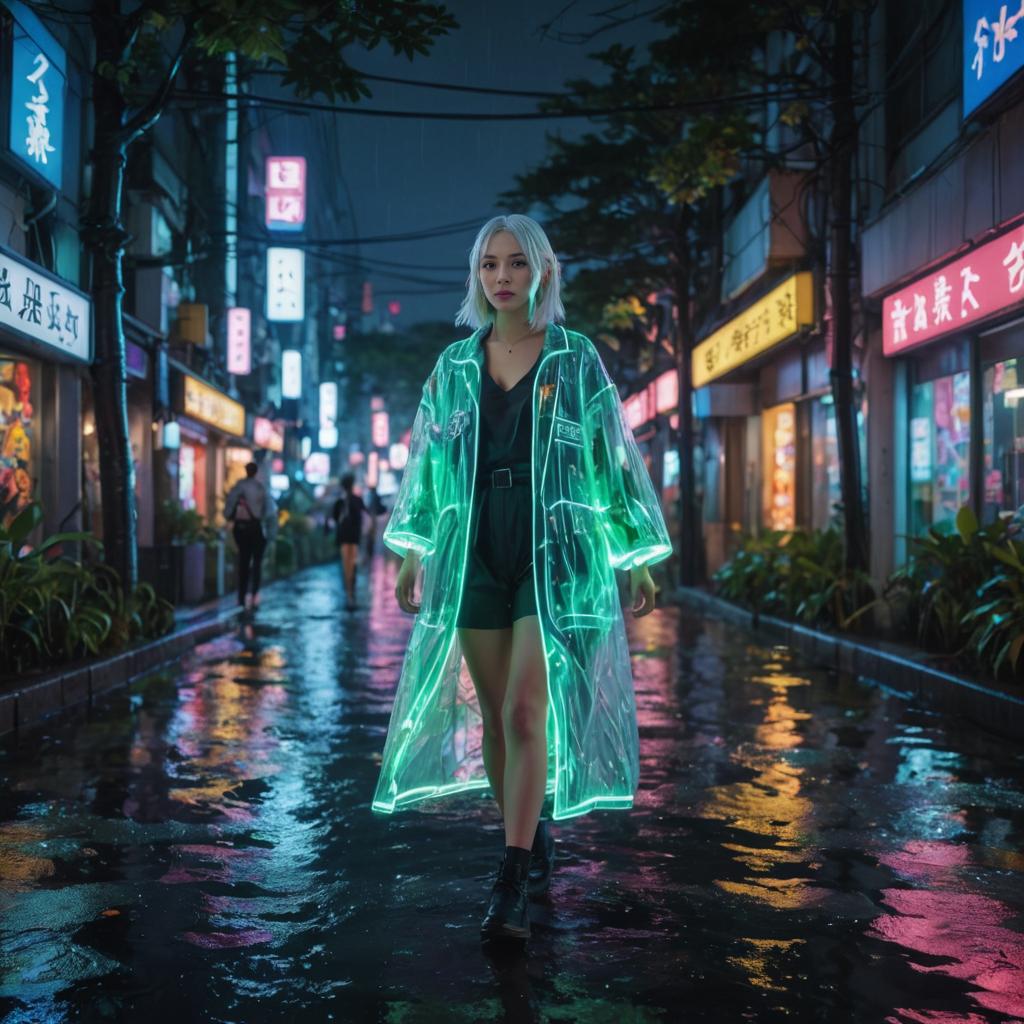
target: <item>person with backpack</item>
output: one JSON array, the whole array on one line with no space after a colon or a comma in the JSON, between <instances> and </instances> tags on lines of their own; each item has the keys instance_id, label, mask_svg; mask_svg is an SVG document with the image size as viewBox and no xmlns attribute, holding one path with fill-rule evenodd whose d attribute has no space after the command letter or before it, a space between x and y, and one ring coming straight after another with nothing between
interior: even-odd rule
<instances>
[{"instance_id":1,"label":"person with backpack","mask_svg":"<svg viewBox=\"0 0 1024 1024\"><path fill-rule=\"evenodd\" d=\"M257 478L258 468L256 462L249 462L245 468L246 476L231 488L225 502L224 517L233 523L233 534L238 550L238 566L239 606L254 608L258 606L263 555L267 544L267 535L264 530L264 523L276 522L277 506L268 488Z\"/></svg>"}]
</instances>

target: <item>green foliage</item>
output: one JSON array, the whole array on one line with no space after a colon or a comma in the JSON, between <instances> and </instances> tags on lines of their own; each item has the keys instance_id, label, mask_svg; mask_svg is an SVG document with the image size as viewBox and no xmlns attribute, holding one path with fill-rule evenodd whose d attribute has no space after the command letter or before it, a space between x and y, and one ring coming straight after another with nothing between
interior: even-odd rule
<instances>
[{"instance_id":1,"label":"green foliage","mask_svg":"<svg viewBox=\"0 0 1024 1024\"><path fill-rule=\"evenodd\" d=\"M860 628L865 616L877 603L868 574L844 570L841 534L833 528L813 531L768 531L757 537L746 537L732 559L715 574L716 587L721 596L751 609L757 614L770 614L798 620L808 625L851 630Z\"/></svg>"},{"instance_id":2,"label":"green foliage","mask_svg":"<svg viewBox=\"0 0 1024 1024\"><path fill-rule=\"evenodd\" d=\"M893 613L897 633L934 652L949 655L967 669L981 671L994 677L1020 678L1024 662L1024 536L1002 519L981 527L971 509L965 506L956 514L955 529L947 533L933 527L923 536L909 539L914 552L906 565L890 575L878 599L866 574L843 571L842 535L835 529L820 531L769 532L744 540L732 559L715 574L716 589L721 596L761 614L776 615L816 626L849 630L862 627L866 614L884 599Z\"/></svg>"},{"instance_id":3,"label":"green foliage","mask_svg":"<svg viewBox=\"0 0 1024 1024\"><path fill-rule=\"evenodd\" d=\"M27 543L28 536L41 524L43 516L38 505L30 505L6 528L0 527L0 648L3 652L0 673L7 674L48 667L122 648L135 640L163 635L173 628L173 608L146 584L139 585L126 600L117 571L105 565L85 565L58 554L59 546L67 543L100 546L87 532L54 534L35 547Z\"/></svg>"},{"instance_id":4,"label":"green foliage","mask_svg":"<svg viewBox=\"0 0 1024 1024\"><path fill-rule=\"evenodd\" d=\"M886 597L899 611L899 625L926 649L952 655L968 667L980 669L993 675L1017 675L1024 638L1024 542L1003 519L981 527L971 509L965 505L958 511L953 532L945 533L933 527L923 536L909 539L914 551L907 565L893 574L886 587Z\"/></svg>"},{"instance_id":5,"label":"green foliage","mask_svg":"<svg viewBox=\"0 0 1024 1024\"><path fill-rule=\"evenodd\" d=\"M218 543L219 535L217 529L208 523L197 510L183 508L177 500L165 499L157 510L156 523L157 533L165 542L175 544L188 544L201 542L209 547Z\"/></svg>"}]
</instances>

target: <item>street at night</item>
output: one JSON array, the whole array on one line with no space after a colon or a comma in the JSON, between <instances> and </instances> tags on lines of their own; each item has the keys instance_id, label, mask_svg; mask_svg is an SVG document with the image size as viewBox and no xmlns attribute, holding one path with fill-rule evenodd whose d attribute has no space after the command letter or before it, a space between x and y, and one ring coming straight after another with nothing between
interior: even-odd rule
<instances>
[{"instance_id":1,"label":"street at night","mask_svg":"<svg viewBox=\"0 0 1024 1024\"><path fill-rule=\"evenodd\" d=\"M178 1021L775 1021L1004 1022L1024 1016L1023 747L948 721L874 688L809 667L755 635L674 607L629 625L641 741L641 782L634 810L590 815L556 825L558 860L550 894L533 905L531 952L483 953L477 927L503 840L492 800L476 795L386 818L369 810L388 713L411 622L393 605L394 562L378 559L358 590L366 608L345 613L338 569L324 566L270 587L257 614L183 658L178 670L151 676L93 708L5 741L0 766L1 1011L9 1022L73 1020Z\"/></svg>"}]
</instances>

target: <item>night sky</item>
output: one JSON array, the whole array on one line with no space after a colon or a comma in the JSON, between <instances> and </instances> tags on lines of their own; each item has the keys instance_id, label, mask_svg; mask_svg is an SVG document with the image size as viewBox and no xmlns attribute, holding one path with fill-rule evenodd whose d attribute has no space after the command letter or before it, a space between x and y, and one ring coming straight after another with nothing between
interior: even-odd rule
<instances>
[{"instance_id":1,"label":"night sky","mask_svg":"<svg viewBox=\"0 0 1024 1024\"><path fill-rule=\"evenodd\" d=\"M369 262L366 275L373 281L378 310L394 297L403 305L398 328L425 320L452 320L464 289L468 252L480 222L495 213L497 195L514 184L514 176L543 160L546 148L545 133L575 134L586 130L586 121L474 122L346 116L316 115L312 123L321 157L340 169L335 182L325 182L319 172L311 170L310 191L325 187L339 214L339 232L350 236L349 195L360 238L424 230L471 220L477 225L432 240L362 245L360 256ZM562 5L564 11L546 38L540 27L559 13L559 4L532 0L502 7L458 0L447 4L461 28L438 41L428 57L410 62L382 47L371 53L352 51L350 61L371 74L479 87L534 91L562 91L566 79L597 76L601 68L587 56L618 41L642 43L658 29L646 19L598 35L582 45L553 36L587 32L606 22L594 14L615 5L597 0ZM367 108L422 111L513 112L535 110L537 99L457 93L372 81L373 99L362 102ZM626 17L649 8L647 4L620 4L617 16ZM277 117L273 137L289 134ZM387 274L406 275L423 280L411 281Z\"/></svg>"}]
</instances>

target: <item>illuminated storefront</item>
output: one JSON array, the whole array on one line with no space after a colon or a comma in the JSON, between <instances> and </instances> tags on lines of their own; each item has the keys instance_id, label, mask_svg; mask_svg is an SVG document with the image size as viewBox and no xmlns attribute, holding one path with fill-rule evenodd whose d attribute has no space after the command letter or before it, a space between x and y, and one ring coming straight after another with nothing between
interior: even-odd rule
<instances>
[{"instance_id":1,"label":"illuminated storefront","mask_svg":"<svg viewBox=\"0 0 1024 1024\"><path fill-rule=\"evenodd\" d=\"M699 448L698 485L702 499L707 570L710 574L728 558L739 537L765 529L787 531L802 527L823 528L835 521L835 507L840 499L838 448L825 342L808 336L808 328L817 323L812 273L801 271L761 286L761 294L694 347L691 367ZM859 420L864 433L863 409Z\"/></svg>"},{"instance_id":2,"label":"illuminated storefront","mask_svg":"<svg viewBox=\"0 0 1024 1024\"><path fill-rule=\"evenodd\" d=\"M0 522L6 524L32 501L43 507L47 531L55 532L63 518L76 515L80 499L80 431L81 381L92 354L91 310L88 298L66 282L0 246Z\"/></svg>"},{"instance_id":3,"label":"illuminated storefront","mask_svg":"<svg viewBox=\"0 0 1024 1024\"><path fill-rule=\"evenodd\" d=\"M884 295L882 302L882 342L885 355L895 360L899 369L898 402L907 411L898 424L905 453L906 525L912 535L934 527L945 532L953 529L958 508L970 505L985 520L1016 515L1024 506L1024 421L1017 405L1024 394L1024 220L997 232L989 240Z\"/></svg>"},{"instance_id":4,"label":"illuminated storefront","mask_svg":"<svg viewBox=\"0 0 1024 1024\"><path fill-rule=\"evenodd\" d=\"M252 444L246 438L246 416L244 407L211 384L172 362L172 392L180 437L177 453L176 498L183 508L197 511L204 519L221 524L224 499L231 484L240 477L245 465L252 457Z\"/></svg>"}]
</instances>

